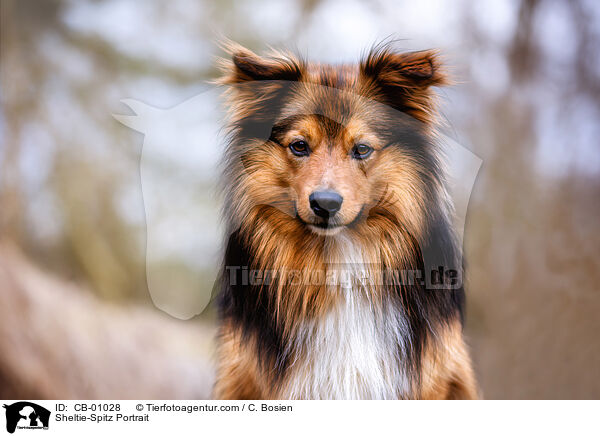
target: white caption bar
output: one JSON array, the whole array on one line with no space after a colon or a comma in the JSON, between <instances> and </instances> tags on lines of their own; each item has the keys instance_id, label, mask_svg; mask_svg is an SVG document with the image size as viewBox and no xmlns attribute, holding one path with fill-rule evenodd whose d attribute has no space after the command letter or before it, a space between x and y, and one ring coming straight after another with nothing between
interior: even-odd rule
<instances>
[{"instance_id":1,"label":"white caption bar","mask_svg":"<svg viewBox=\"0 0 600 436\"><path fill-rule=\"evenodd\" d=\"M201 434L285 435L340 434L370 434L459 435L554 434L589 434L594 428L598 430L597 414L600 405L598 401L483 401L461 402L397 401L280 401L171 401L167 400L117 401L14 401L4 400L0 434L41 435L31 430L43 430L42 435L101 435L136 434L157 435L186 433Z\"/></svg>"}]
</instances>

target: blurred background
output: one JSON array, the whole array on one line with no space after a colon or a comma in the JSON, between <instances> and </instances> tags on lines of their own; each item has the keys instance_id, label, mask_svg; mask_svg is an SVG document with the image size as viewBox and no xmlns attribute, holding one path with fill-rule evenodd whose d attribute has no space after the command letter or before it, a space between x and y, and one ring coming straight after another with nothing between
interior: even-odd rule
<instances>
[{"instance_id":1,"label":"blurred background","mask_svg":"<svg viewBox=\"0 0 600 436\"><path fill-rule=\"evenodd\" d=\"M197 295L207 302L212 290L219 251L218 197L213 194L221 143L210 144L210 166L185 179L191 172L186 156L161 151L144 157L144 165L156 180L174 180L182 187L178 207L193 205L202 225L192 221L174 226L169 215L162 219L164 256L151 259L169 299L191 310L174 318L156 307L150 296L146 274L146 221L140 171L144 136L114 120L112 113L132 113L120 100L128 97L157 108L171 108L205 91L207 81L216 78L215 57L223 55L216 41L225 36L263 53L269 45L293 49L313 60L352 63L375 42L393 36L404 49L440 48L458 84L441 92L447 134L484 160L470 202L465 231L468 306L466 330L483 396L490 399L600 399L600 102L600 3L593 1L429 1L253 0L244 2L183 0L137 2L132 0L34 1L1 0L0 89L0 398L207 398L211 392L215 308L195 305ZM206 131L218 131L222 111L217 99L204 116Z\"/></svg>"}]
</instances>

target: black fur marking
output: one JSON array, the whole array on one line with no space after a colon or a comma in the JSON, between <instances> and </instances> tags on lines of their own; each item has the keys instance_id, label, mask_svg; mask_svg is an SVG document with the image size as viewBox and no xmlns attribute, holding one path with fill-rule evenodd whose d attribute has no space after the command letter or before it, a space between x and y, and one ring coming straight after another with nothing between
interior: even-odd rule
<instances>
[{"instance_id":1,"label":"black fur marking","mask_svg":"<svg viewBox=\"0 0 600 436\"><path fill-rule=\"evenodd\" d=\"M244 112L244 116L240 117L231 127L235 133L233 137L234 142L240 143L247 139L261 139L266 140L270 137L273 126L280 113L284 101L291 91L296 82L276 81L257 81L238 85L250 91L256 96L255 106L250 110Z\"/></svg>"},{"instance_id":2,"label":"black fur marking","mask_svg":"<svg viewBox=\"0 0 600 436\"><path fill-rule=\"evenodd\" d=\"M241 272L243 267L249 269L254 268L248 249L244 245L238 230L230 236L225 255L225 261L221 277L221 292L218 299L219 312L221 319L231 321L235 328L239 329L244 340L255 340L257 345L257 360L264 371L273 376L275 380L280 379L285 373L289 359L289 348L283 335L281 326L275 321L275 313L268 285L254 286L244 282ZM231 268L234 268L235 284L231 279Z\"/></svg>"},{"instance_id":3,"label":"black fur marking","mask_svg":"<svg viewBox=\"0 0 600 436\"><path fill-rule=\"evenodd\" d=\"M394 285L395 293L399 299L403 311L409 325L410 336L406 342L409 346L405 364L409 374L417 378L413 380L419 387L423 353L430 340L435 337L436 330L441 326L447 325L458 317L463 324L465 297L464 288L461 281L460 286L443 286L439 289L428 289L425 278L439 265L446 269L456 269L462 278L463 270L461 263L457 265L458 260L455 241L453 237L451 228L443 218L434 218L429 225L427 240L420 243L409 234L406 238L412 240L416 247L420 247L415 264L408 268L417 271L424 282L416 281L413 285L405 284Z\"/></svg>"}]
</instances>

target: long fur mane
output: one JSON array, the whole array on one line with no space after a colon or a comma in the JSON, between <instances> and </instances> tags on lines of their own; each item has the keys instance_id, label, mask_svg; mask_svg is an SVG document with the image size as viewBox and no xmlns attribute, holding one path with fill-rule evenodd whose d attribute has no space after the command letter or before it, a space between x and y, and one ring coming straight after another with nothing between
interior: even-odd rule
<instances>
[{"instance_id":1,"label":"long fur mane","mask_svg":"<svg viewBox=\"0 0 600 436\"><path fill-rule=\"evenodd\" d=\"M344 287L328 285L323 279L316 284L305 273L335 271L341 264L350 265L354 252L359 263L358 270L372 281L355 289L384 318L391 307L403 319L405 335L396 346L396 363L409 378L412 395L416 397L421 385L422 357L426 349L434 349L444 327L462 318L464 295L463 286L446 286L432 291L422 282L407 283L390 271L411 271L421 278L429 277L428 263L455 269L462 280L461 252L450 226L451 207L448 202L440 159L435 141L436 101L431 87L448 82L435 52L396 53L389 45L375 46L356 67L315 65L288 53L275 53L262 58L242 47L229 45L232 61L222 61L223 76L219 83L227 86L227 97L231 112L223 179L224 213L228 231L219 299L220 318L235 327L245 342L255 347L257 366L275 383L286 378L290 368L312 344L301 327L308 321L327 316L346 296ZM263 174L252 149L258 147L269 149L272 132L287 101L310 90L316 102L331 89L339 89L363 99L373 100L384 107L380 112L382 128L391 137L410 138L403 145L403 158L411 163L402 179L394 179L362 216L363 223L350 227L344 237L333 238L313 233L294 217L282 188L258 192L256 184L277 185L277 181ZM410 198L398 194L396 186L414 186ZM259 281L243 275L253 270L261 271ZM394 122L392 113L407 115ZM361 105L348 96L349 106ZM320 108L327 113L340 108Z\"/></svg>"}]
</instances>

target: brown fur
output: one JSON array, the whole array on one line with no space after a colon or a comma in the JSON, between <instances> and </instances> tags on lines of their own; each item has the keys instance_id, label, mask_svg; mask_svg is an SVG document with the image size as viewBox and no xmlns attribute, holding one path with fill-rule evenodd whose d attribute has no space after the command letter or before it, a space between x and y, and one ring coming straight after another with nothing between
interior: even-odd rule
<instances>
[{"instance_id":1,"label":"brown fur","mask_svg":"<svg viewBox=\"0 0 600 436\"><path fill-rule=\"evenodd\" d=\"M315 220L308 201L310 193L321 188L334 188L345 200L335 219L344 241L350 241L365 262L364 267L371 279L385 280L382 267L413 270L427 240L435 204L445 219L450 210L444 199L443 179L437 176L437 160L429 140L423 142L424 152L392 145L381 132L395 121L396 112L406 115L401 124L411 138L433 138L436 102L431 87L448 83L435 52L396 53L385 47L374 49L360 65L333 66L309 64L290 55L278 53L264 59L241 47L231 45L232 62L223 61L224 75L220 83L228 86L232 139L227 153L225 191L227 229L238 238L233 242L248 252L250 269L278 271L271 283L243 290L265 311L265 331L252 331L239 320L249 314L229 315L222 311L220 359L215 395L223 399L281 399L293 377L289 362L303 361L311 352L311 337L306 338L300 326L326 318L347 298L342 287L310 282L308 275L315 271L328 271L332 264L345 262L348 249L339 237L310 227ZM427 322L431 327L414 351L409 390L397 393L397 398L475 398L476 392L471 365L462 336L458 311L444 309L449 315L431 315ZM382 311L397 299L407 317L418 317L411 292L398 283L390 286L352 284L374 311ZM287 146L299 137L310 144L310 159L293 156ZM375 150L367 160L349 159L356 143L366 143ZM276 341L263 352L266 334L273 330ZM301 277L291 281L285 271L298 271ZM264 123L264 133L255 134ZM432 313L444 312L433 307Z\"/></svg>"},{"instance_id":2,"label":"brown fur","mask_svg":"<svg viewBox=\"0 0 600 436\"><path fill-rule=\"evenodd\" d=\"M419 395L409 399L440 400L470 400L479 398L476 382L467 348L463 340L461 332L462 326L458 325L448 329L440 340L437 348L432 346L427 351L423 363L422 384ZM245 343L239 333L235 333L236 329L229 326L222 326L218 374L214 392L216 398L226 400L233 400L280 399L278 385L273 385L271 379L260 370L252 347Z\"/></svg>"}]
</instances>

